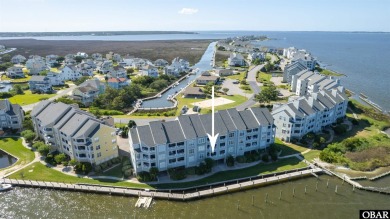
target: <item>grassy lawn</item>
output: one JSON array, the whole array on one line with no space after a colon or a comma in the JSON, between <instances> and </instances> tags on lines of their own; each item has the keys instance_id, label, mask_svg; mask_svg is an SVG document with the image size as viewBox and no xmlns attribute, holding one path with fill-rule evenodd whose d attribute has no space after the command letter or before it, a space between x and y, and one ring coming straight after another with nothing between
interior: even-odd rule
<instances>
[{"instance_id":1,"label":"grassy lawn","mask_svg":"<svg viewBox=\"0 0 390 219\"><path fill-rule=\"evenodd\" d=\"M165 184L154 185L154 187L159 188L176 188L191 187L201 185L205 185L208 183L213 183L217 182L230 180L247 177L259 175L285 171L293 169L302 168L308 166L302 162L298 159L294 157L290 157L292 158L282 159L274 163L266 164L261 163L254 166L242 169L236 170L226 171L220 172L208 177L198 180L190 182Z\"/></svg>"},{"instance_id":2,"label":"grassy lawn","mask_svg":"<svg viewBox=\"0 0 390 219\"><path fill-rule=\"evenodd\" d=\"M282 151L280 155L281 156L285 156L300 153L308 149L308 148L297 145L296 144L286 143L277 138L275 139L275 143Z\"/></svg>"},{"instance_id":3,"label":"grassy lawn","mask_svg":"<svg viewBox=\"0 0 390 219\"><path fill-rule=\"evenodd\" d=\"M27 75L25 75L25 78L21 78L13 79L9 78L5 75L2 75L1 80L8 80L12 82L28 82L31 78L31 76Z\"/></svg>"},{"instance_id":4,"label":"grassy lawn","mask_svg":"<svg viewBox=\"0 0 390 219\"><path fill-rule=\"evenodd\" d=\"M315 158L319 157L319 155L321 151L319 150L312 149L312 150L307 153L306 153L302 155L306 160L311 161Z\"/></svg>"},{"instance_id":5,"label":"grassy lawn","mask_svg":"<svg viewBox=\"0 0 390 219\"><path fill-rule=\"evenodd\" d=\"M321 68L317 66L315 69L316 70L321 74L323 75L330 76L343 76L343 74L340 74L330 70L324 69Z\"/></svg>"},{"instance_id":6,"label":"grassy lawn","mask_svg":"<svg viewBox=\"0 0 390 219\"><path fill-rule=\"evenodd\" d=\"M186 105L188 108L192 108L193 107L192 103L200 102L208 99L203 99L197 98L199 99L191 98L183 98L182 95L179 94L176 98L178 102L178 106L176 112L176 116L179 116L180 114L181 109Z\"/></svg>"},{"instance_id":7,"label":"grassy lawn","mask_svg":"<svg viewBox=\"0 0 390 219\"><path fill-rule=\"evenodd\" d=\"M15 104L26 105L38 102L43 98L49 98L55 96L55 94L32 94L31 91L27 90L29 91L24 91L25 94L21 95L16 95L10 98L9 99L11 103Z\"/></svg>"},{"instance_id":8,"label":"grassy lawn","mask_svg":"<svg viewBox=\"0 0 390 219\"><path fill-rule=\"evenodd\" d=\"M269 74L265 72L259 72L257 78L258 82L262 82L260 83L266 82L270 82L271 78L272 78L272 74Z\"/></svg>"},{"instance_id":9,"label":"grassy lawn","mask_svg":"<svg viewBox=\"0 0 390 219\"><path fill-rule=\"evenodd\" d=\"M244 79L245 73L246 72L239 72L238 74L232 75L225 77L227 78L235 80L239 80L240 81Z\"/></svg>"},{"instance_id":10,"label":"grassy lawn","mask_svg":"<svg viewBox=\"0 0 390 219\"><path fill-rule=\"evenodd\" d=\"M40 163L36 162L17 172L9 176L9 178L14 179L34 180L41 181L62 182L74 184L79 183L84 183L104 185L115 186L122 186L136 188L152 188L146 184L133 183L127 182L102 179L97 180L91 179L81 178L64 174L60 172L47 167Z\"/></svg>"},{"instance_id":11,"label":"grassy lawn","mask_svg":"<svg viewBox=\"0 0 390 219\"><path fill-rule=\"evenodd\" d=\"M118 166L116 166L113 168L108 170L108 171L97 174L94 175L96 176L108 176L119 177L119 178L123 177L122 169L122 165L120 164L114 164Z\"/></svg>"},{"instance_id":12,"label":"grassy lawn","mask_svg":"<svg viewBox=\"0 0 390 219\"><path fill-rule=\"evenodd\" d=\"M236 95L232 96L221 96L223 97L230 100L235 101L235 102L228 104L217 106L215 107L215 111L227 109L233 108L247 101L247 98L243 96L239 95ZM211 109L210 107L209 109Z\"/></svg>"},{"instance_id":13,"label":"grassy lawn","mask_svg":"<svg viewBox=\"0 0 390 219\"><path fill-rule=\"evenodd\" d=\"M33 152L22 145L22 139L20 138L1 138L0 141L0 149L8 153L17 158L18 158L18 161L13 165L23 165L28 163L34 160L35 156Z\"/></svg>"}]
</instances>

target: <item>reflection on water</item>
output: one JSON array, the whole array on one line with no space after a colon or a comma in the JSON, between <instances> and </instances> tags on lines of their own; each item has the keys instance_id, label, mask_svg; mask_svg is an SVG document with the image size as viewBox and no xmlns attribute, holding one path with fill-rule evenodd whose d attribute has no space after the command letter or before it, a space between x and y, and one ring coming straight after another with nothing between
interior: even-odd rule
<instances>
[{"instance_id":1,"label":"reflection on water","mask_svg":"<svg viewBox=\"0 0 390 219\"><path fill-rule=\"evenodd\" d=\"M85 218L204 218L358 218L359 209L388 209L390 202L389 196L358 190L352 191L352 187L335 178L323 175L318 180L313 177L301 179L280 184L219 196L212 198L186 202L177 202L161 200L156 200L150 209L135 209L136 198L122 197L92 194L46 190L18 188L6 193L0 193L0 217L12 218L21 217L39 218L37 217L75 218L81 215ZM268 202L265 204L265 198L268 193ZM282 191L282 199L279 200L280 191ZM318 182L318 192L314 189ZM295 187L295 197L291 194ZM255 199L252 207L252 195ZM339 190L335 193L336 184ZM329 179L329 187L325 186ZM307 186L307 194L303 193ZM236 208L239 203L239 209Z\"/></svg>"},{"instance_id":2,"label":"reflection on water","mask_svg":"<svg viewBox=\"0 0 390 219\"><path fill-rule=\"evenodd\" d=\"M0 169L3 168L10 166L17 161L17 159L10 155L9 155L1 150L0 151Z\"/></svg>"}]
</instances>

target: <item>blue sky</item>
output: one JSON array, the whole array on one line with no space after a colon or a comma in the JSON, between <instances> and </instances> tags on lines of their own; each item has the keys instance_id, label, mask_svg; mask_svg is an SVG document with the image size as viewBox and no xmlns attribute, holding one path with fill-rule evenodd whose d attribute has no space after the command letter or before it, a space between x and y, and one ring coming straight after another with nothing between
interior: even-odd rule
<instances>
[{"instance_id":1,"label":"blue sky","mask_svg":"<svg viewBox=\"0 0 390 219\"><path fill-rule=\"evenodd\" d=\"M277 1L251 0L144 0L40 0L0 0L0 32L49 31L93 31L104 30L109 31L124 30L254 30L299 31L383 31L390 32L390 1L386 0L281 0Z\"/></svg>"}]
</instances>

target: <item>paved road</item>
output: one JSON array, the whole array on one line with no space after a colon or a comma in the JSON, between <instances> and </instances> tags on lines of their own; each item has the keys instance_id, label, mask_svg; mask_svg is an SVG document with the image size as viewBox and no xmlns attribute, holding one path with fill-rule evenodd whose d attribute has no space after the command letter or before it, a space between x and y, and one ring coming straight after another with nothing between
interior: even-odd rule
<instances>
[{"instance_id":1,"label":"paved road","mask_svg":"<svg viewBox=\"0 0 390 219\"><path fill-rule=\"evenodd\" d=\"M172 121L176 119L176 117L168 117L164 118L133 118L114 118L114 122L116 123L127 124L129 120L134 120L136 122L137 126L140 126L149 124L149 122L154 121L165 119L163 120L168 121Z\"/></svg>"},{"instance_id":2,"label":"paved road","mask_svg":"<svg viewBox=\"0 0 390 219\"><path fill-rule=\"evenodd\" d=\"M260 88L260 83L257 83L256 79L257 73L262 67L263 69L264 64L262 65L260 65L256 66L250 70L248 72L247 81L248 83L251 87L254 93L249 99L249 100L240 105L235 108L238 110L243 110L252 106L257 103L254 99L254 96L259 93L260 93L261 89Z\"/></svg>"},{"instance_id":3,"label":"paved road","mask_svg":"<svg viewBox=\"0 0 390 219\"><path fill-rule=\"evenodd\" d=\"M49 98L49 100L54 100L59 98L65 95L69 95L67 94L73 90L73 89L77 87L76 85L72 84L69 85L70 87L64 90L61 90L56 93L58 94L53 97ZM22 106L22 108L25 112L30 111L40 102L36 102L38 103L35 103L27 105Z\"/></svg>"}]
</instances>

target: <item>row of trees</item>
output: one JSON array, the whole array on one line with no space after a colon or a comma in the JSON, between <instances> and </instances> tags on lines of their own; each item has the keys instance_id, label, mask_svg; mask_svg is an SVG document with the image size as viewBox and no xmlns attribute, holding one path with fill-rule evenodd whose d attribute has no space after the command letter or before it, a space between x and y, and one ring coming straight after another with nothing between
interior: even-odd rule
<instances>
[{"instance_id":1,"label":"row of trees","mask_svg":"<svg viewBox=\"0 0 390 219\"><path fill-rule=\"evenodd\" d=\"M141 88L140 86L136 84L132 84L132 85L124 87L124 88L119 90L108 87L104 93L100 95L96 98L92 104L92 106L97 107L101 109L106 109L123 110L132 106L133 102L142 97Z\"/></svg>"}]
</instances>

